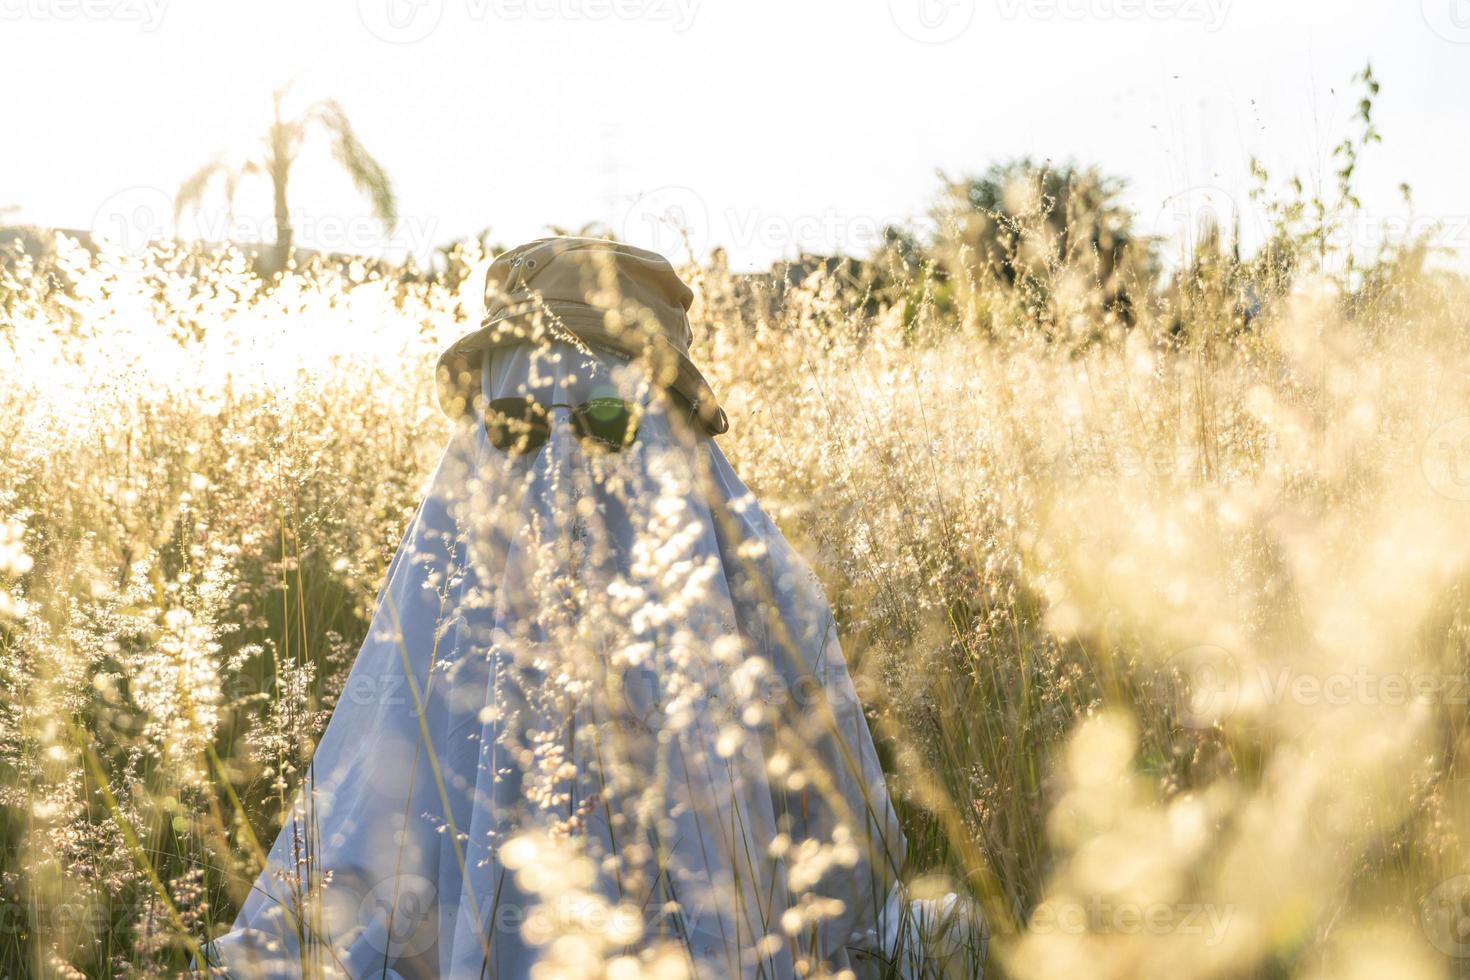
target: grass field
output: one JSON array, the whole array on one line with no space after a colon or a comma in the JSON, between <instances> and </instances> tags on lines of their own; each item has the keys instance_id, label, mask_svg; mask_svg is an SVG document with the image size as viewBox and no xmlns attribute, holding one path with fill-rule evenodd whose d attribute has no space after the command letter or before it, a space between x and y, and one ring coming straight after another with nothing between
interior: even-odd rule
<instances>
[{"instance_id":1,"label":"grass field","mask_svg":"<svg viewBox=\"0 0 1470 980\"><path fill-rule=\"evenodd\" d=\"M715 268L693 268L697 353L733 418L722 448L824 582L903 816L916 890L963 890L983 904L993 935L990 976L1434 978L1459 974L1468 953L1470 786L1464 768L1470 599L1470 288L1409 246L1364 262L1302 261L1292 283L1243 316L1238 281L1202 262L1119 317L1055 274L1045 318L1023 292L986 278L936 277L925 264L878 260L867 283L820 272L779 294ZM477 285L405 280L359 269L302 268L265 289L241 259L161 249L136 257L63 249L40 267L15 256L0 279L0 785L5 853L0 976L170 976L231 920L363 637L377 587L450 429L434 403L433 358L477 313Z\"/></svg>"}]
</instances>

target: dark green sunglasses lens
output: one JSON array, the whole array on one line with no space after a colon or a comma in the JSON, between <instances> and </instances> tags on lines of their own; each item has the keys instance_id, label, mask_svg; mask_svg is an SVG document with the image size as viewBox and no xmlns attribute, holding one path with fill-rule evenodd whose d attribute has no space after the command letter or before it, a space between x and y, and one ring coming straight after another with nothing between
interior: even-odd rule
<instances>
[{"instance_id":1,"label":"dark green sunglasses lens","mask_svg":"<svg viewBox=\"0 0 1470 980\"><path fill-rule=\"evenodd\" d=\"M600 398L590 400L577 408L574 415L579 433L585 438L592 439L608 448L619 451L631 444L637 436L637 427L631 406L620 399Z\"/></svg>"},{"instance_id":2,"label":"dark green sunglasses lens","mask_svg":"<svg viewBox=\"0 0 1470 980\"><path fill-rule=\"evenodd\" d=\"M487 436L491 444L500 450L513 455L531 453L541 448L549 438L550 422L546 412L536 401L522 398L493 399L486 414L485 421Z\"/></svg>"}]
</instances>

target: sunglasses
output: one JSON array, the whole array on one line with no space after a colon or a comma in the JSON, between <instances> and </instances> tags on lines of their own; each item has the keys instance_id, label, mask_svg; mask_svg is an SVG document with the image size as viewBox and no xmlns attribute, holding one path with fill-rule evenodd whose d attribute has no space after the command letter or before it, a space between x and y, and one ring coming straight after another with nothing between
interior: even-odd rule
<instances>
[{"instance_id":1,"label":"sunglasses","mask_svg":"<svg viewBox=\"0 0 1470 980\"><path fill-rule=\"evenodd\" d=\"M572 427L579 439L605 450L620 451L631 445L636 438L638 430L637 406L616 398L595 398L576 406L555 403L546 408L529 396L492 399L485 414L485 426L489 441L496 448L513 456L535 453L548 441L551 429L550 409L564 408L570 410Z\"/></svg>"}]
</instances>

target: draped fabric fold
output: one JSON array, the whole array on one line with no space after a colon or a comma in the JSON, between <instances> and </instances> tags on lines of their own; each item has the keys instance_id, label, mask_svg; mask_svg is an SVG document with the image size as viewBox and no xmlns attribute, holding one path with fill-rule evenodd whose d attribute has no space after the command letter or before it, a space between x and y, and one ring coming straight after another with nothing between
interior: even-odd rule
<instances>
[{"instance_id":1,"label":"draped fabric fold","mask_svg":"<svg viewBox=\"0 0 1470 980\"><path fill-rule=\"evenodd\" d=\"M538 451L515 456L489 444L481 409L457 429L389 568L370 627L299 793L233 930L211 946L211 960L237 977L501 977L598 975L612 961L702 976L794 977L803 963L846 968L865 939L892 932L893 893L907 849L822 588L742 484L712 439L689 431L621 355L560 344L499 349L483 359L485 400L529 395L551 411L551 435ZM583 443L569 422L571 409L603 396L620 398L640 413L637 439L620 453Z\"/></svg>"}]
</instances>

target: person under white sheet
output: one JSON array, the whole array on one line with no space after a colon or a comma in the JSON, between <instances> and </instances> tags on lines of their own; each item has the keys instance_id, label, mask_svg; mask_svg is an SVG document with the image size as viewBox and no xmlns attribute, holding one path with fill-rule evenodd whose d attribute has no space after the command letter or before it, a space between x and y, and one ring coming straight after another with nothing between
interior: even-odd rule
<instances>
[{"instance_id":1,"label":"person under white sheet","mask_svg":"<svg viewBox=\"0 0 1470 980\"><path fill-rule=\"evenodd\" d=\"M570 332L485 346L473 363L476 385L389 569L372 622L300 792L233 929L207 950L215 970L236 977L453 977L602 976L608 969L677 975L791 977L815 968L877 970L883 961L919 961L896 950L919 918L900 901L906 846L821 587L736 475L713 438L725 416L654 381L658 364Z\"/></svg>"}]
</instances>

